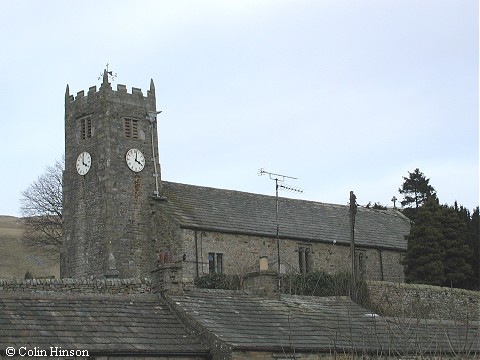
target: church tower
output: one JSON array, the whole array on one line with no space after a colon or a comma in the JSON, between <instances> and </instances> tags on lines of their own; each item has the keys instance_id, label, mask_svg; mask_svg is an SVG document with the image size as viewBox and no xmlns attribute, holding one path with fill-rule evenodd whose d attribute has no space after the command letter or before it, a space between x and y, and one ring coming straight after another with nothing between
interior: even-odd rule
<instances>
[{"instance_id":1,"label":"church tower","mask_svg":"<svg viewBox=\"0 0 480 360\"><path fill-rule=\"evenodd\" d=\"M155 243L150 224L153 204L160 195L161 184L157 136L155 87L152 79L146 96L136 87L129 94L125 85L117 85L117 91L112 90L107 71L105 69L102 83L98 92L96 86L90 87L86 96L82 90L75 97L71 95L67 84L65 99L65 168L63 186L64 243L61 260L61 277L84 278L118 277L122 278L149 277L155 258Z\"/></svg>"}]
</instances>

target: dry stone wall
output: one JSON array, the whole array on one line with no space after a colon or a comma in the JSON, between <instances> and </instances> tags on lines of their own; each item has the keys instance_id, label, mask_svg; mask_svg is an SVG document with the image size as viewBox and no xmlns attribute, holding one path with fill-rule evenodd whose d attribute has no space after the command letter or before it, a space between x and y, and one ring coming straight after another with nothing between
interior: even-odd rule
<instances>
[{"instance_id":1,"label":"dry stone wall","mask_svg":"<svg viewBox=\"0 0 480 360\"><path fill-rule=\"evenodd\" d=\"M370 298L376 310L383 315L399 317L465 321L466 320L480 320L480 292L449 288L417 284L411 284L387 282L369 281L368 286Z\"/></svg>"},{"instance_id":2,"label":"dry stone wall","mask_svg":"<svg viewBox=\"0 0 480 360\"><path fill-rule=\"evenodd\" d=\"M58 292L86 294L122 294L127 295L145 293L150 293L151 285L151 281L147 279L74 279L67 278L63 279L0 279L0 291L9 292L24 292L35 293Z\"/></svg>"}]
</instances>

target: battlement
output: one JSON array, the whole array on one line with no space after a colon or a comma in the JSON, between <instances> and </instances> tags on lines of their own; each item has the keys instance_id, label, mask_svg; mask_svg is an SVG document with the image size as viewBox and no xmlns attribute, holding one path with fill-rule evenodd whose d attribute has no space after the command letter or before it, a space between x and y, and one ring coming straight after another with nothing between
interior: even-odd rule
<instances>
[{"instance_id":1,"label":"battlement","mask_svg":"<svg viewBox=\"0 0 480 360\"><path fill-rule=\"evenodd\" d=\"M93 86L89 88L87 95L85 95L85 91L83 90L77 92L76 96L69 94L69 88L67 84L66 98L66 102L72 102L86 98L97 93L99 93L103 90L101 88L97 92L97 86ZM128 96L144 97L142 90L140 88L132 87L131 93L128 92L126 85L121 84L117 84L117 91L113 90L109 91L114 95L117 94L121 96L130 95ZM154 97L155 93L154 88L152 92L152 86L147 92L146 98ZM153 79L151 83L153 84Z\"/></svg>"},{"instance_id":2,"label":"battlement","mask_svg":"<svg viewBox=\"0 0 480 360\"><path fill-rule=\"evenodd\" d=\"M97 86L91 86L88 90L88 92L86 96L84 90L78 91L76 96L70 94L69 85L67 84L65 96L65 104L68 104L74 102L87 100L94 97L98 94L108 94L113 97L118 97L124 99L129 97L153 99L155 102L155 87L152 78L150 82L150 87L145 98L141 88L132 87L131 93L128 92L126 85L121 84L117 84L117 89L116 91L112 89L111 85L108 81L108 77L105 71L103 81L98 91L97 90Z\"/></svg>"}]
</instances>

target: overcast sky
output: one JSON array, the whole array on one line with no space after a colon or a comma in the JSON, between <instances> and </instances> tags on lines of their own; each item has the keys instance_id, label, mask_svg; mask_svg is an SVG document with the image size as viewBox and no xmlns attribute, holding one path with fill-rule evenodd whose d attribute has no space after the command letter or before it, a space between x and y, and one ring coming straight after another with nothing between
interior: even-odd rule
<instances>
[{"instance_id":1,"label":"overcast sky","mask_svg":"<svg viewBox=\"0 0 480 360\"><path fill-rule=\"evenodd\" d=\"M347 205L350 191L355 191L359 205L377 202L390 206L392 196L402 199L398 190L408 172L418 168L429 178L441 202L451 204L456 201L472 210L479 202L479 185L478 0L373 0L353 1L333 0L143 1L0 1L0 35L2 51L0 66L1 141L0 214L19 216L20 193L64 152L64 96L67 83L72 94L100 83L98 77L107 64L118 75L113 83L142 89L145 95L152 77L156 85L157 109L163 111L159 118L159 149L163 180L274 195L274 182L257 174L258 168L299 178L287 183L305 190L303 194L285 193L281 196Z\"/></svg>"}]
</instances>

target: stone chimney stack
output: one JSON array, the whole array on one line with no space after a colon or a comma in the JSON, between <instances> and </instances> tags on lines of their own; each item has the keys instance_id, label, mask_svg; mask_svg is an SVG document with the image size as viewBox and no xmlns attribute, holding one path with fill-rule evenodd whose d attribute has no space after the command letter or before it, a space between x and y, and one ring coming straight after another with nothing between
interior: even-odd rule
<instances>
[{"instance_id":1,"label":"stone chimney stack","mask_svg":"<svg viewBox=\"0 0 480 360\"><path fill-rule=\"evenodd\" d=\"M152 285L152 293L163 293L168 292L172 294L180 295L183 294L183 270L182 261L173 261L173 255L169 252L161 252L159 255L159 262L158 267L151 271Z\"/></svg>"}]
</instances>

